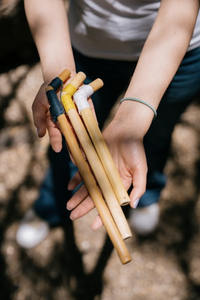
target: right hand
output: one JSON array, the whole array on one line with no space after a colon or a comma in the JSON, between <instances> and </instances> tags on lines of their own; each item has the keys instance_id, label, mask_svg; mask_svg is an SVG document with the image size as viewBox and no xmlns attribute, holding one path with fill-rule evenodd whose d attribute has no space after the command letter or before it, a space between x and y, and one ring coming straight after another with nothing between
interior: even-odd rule
<instances>
[{"instance_id":1,"label":"right hand","mask_svg":"<svg viewBox=\"0 0 200 300\"><path fill-rule=\"evenodd\" d=\"M40 138L44 137L46 133L46 129L48 132L49 138L52 149L56 152L60 152L62 148L62 134L57 123L53 122L49 109L49 103L46 94L45 90L46 88L49 84L51 80L55 77L49 76L52 79L48 81L47 80L42 84L34 100L32 105L32 109L34 124L37 129L37 133ZM72 71L70 77L64 82L64 86L69 83L76 74L76 72ZM60 90L58 93L58 99L60 96Z\"/></svg>"}]
</instances>

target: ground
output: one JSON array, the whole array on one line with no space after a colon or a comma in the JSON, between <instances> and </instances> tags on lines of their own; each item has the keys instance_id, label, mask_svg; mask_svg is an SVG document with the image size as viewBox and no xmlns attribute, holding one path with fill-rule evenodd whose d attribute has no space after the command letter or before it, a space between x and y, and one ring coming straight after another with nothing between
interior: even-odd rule
<instances>
[{"instance_id":1,"label":"ground","mask_svg":"<svg viewBox=\"0 0 200 300\"><path fill-rule=\"evenodd\" d=\"M117 255L106 236L104 228L94 233L90 227L95 211L74 223L75 244L73 234L70 226L53 228L47 238L34 249L24 250L16 243L15 236L19 223L38 195L40 185L48 168L47 149L49 144L48 137L41 139L37 137L32 118L31 105L35 95L42 81L41 68L23 14L23 8L14 1L10 1L11 6L10 11L7 5L9 1L1 1L2 14L8 14L1 21L1 34L4 42L0 50L1 61L0 84L0 260L0 300L90 300L95 299L114 300L200 300L200 235L199 231L200 219L199 174L200 176L200 124L199 120L200 110L198 99L194 101L183 115L173 134L170 153L165 170L168 177L168 183L162 194L160 201L161 211L161 217L157 230L150 236L143 238L136 236L134 232L132 238L125 242L132 256L132 261L126 265L121 264Z\"/></svg>"}]
</instances>

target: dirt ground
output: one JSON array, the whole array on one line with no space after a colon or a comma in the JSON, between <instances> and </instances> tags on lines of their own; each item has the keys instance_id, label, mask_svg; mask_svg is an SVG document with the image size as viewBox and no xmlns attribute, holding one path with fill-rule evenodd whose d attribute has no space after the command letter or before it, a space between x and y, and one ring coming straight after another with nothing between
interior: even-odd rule
<instances>
[{"instance_id":1,"label":"dirt ground","mask_svg":"<svg viewBox=\"0 0 200 300\"><path fill-rule=\"evenodd\" d=\"M161 209L161 218L156 232L150 236L143 238L134 235L126 243L132 257L132 262L126 265L121 264L117 255L105 233L104 228L95 233L90 229L90 225L96 212L94 211L80 220L74 222L74 235L71 226L53 228L48 236L40 245L30 250L25 250L16 244L15 236L19 223L38 195L39 188L48 167L47 150L49 144L48 137L39 140L32 120L31 105L34 97L42 81L40 65L24 18L22 5L16 5L16 1L1 1L0 11L3 17L0 22L1 41L0 56L0 186L0 300L104 300L200 300L200 235L199 231L200 219L200 193L199 189L200 167L200 124L199 120L200 110L200 105L197 98L183 115L181 120L174 130L170 154L165 170L168 177L168 183L162 194L160 201Z\"/></svg>"}]
</instances>

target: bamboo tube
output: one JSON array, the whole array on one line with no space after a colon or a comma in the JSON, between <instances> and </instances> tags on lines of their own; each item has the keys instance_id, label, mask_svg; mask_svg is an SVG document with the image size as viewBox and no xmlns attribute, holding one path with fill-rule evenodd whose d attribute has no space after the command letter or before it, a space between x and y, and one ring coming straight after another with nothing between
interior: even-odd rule
<instances>
[{"instance_id":1,"label":"bamboo tube","mask_svg":"<svg viewBox=\"0 0 200 300\"><path fill-rule=\"evenodd\" d=\"M78 114L75 106L72 101L71 96L67 91L67 85L64 90L61 97L62 103L68 116L77 136L82 147L99 185L106 201L114 220L121 234L123 239L128 238L132 236L128 223L121 208L111 186L104 169L94 148L92 143L82 122ZM76 84L76 81L71 81L71 85ZM70 93L73 88L70 85ZM74 89L78 89L77 84ZM79 77L83 76L82 73Z\"/></svg>"},{"instance_id":2,"label":"bamboo tube","mask_svg":"<svg viewBox=\"0 0 200 300\"><path fill-rule=\"evenodd\" d=\"M126 205L130 203L130 199L126 190L123 184L120 176L112 157L106 143L98 126L97 122L94 117L90 108L86 107L80 111L84 123L86 127L91 139L98 154L108 177L109 179L114 192L118 200L120 205ZM92 82L89 84L92 88L94 92L103 86L103 83L101 79L96 79L96 80Z\"/></svg>"},{"instance_id":3,"label":"bamboo tube","mask_svg":"<svg viewBox=\"0 0 200 300\"><path fill-rule=\"evenodd\" d=\"M62 80L62 82L66 81L69 76L70 76L71 72L69 69L65 69L58 77Z\"/></svg>"}]
</instances>

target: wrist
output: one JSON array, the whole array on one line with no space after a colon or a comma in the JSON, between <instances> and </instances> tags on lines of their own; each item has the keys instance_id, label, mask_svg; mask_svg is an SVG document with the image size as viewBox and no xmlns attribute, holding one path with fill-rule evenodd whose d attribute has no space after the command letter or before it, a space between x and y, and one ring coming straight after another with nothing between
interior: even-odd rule
<instances>
[{"instance_id":1,"label":"wrist","mask_svg":"<svg viewBox=\"0 0 200 300\"><path fill-rule=\"evenodd\" d=\"M141 102L133 101L125 100L127 101L124 101L120 104L116 114L115 119L116 120L122 124L125 123L127 128L126 130L134 130L134 134L138 136L138 138L143 138L147 132L154 118L155 114L153 110L149 107Z\"/></svg>"},{"instance_id":2,"label":"wrist","mask_svg":"<svg viewBox=\"0 0 200 300\"><path fill-rule=\"evenodd\" d=\"M154 114L154 118L156 118L157 114L157 112L152 105L151 105L147 102L144 101L137 98L129 97L124 97L126 98L122 98L120 101L120 104L125 101L132 101L140 103L148 107L150 108L148 109L151 109Z\"/></svg>"}]
</instances>

